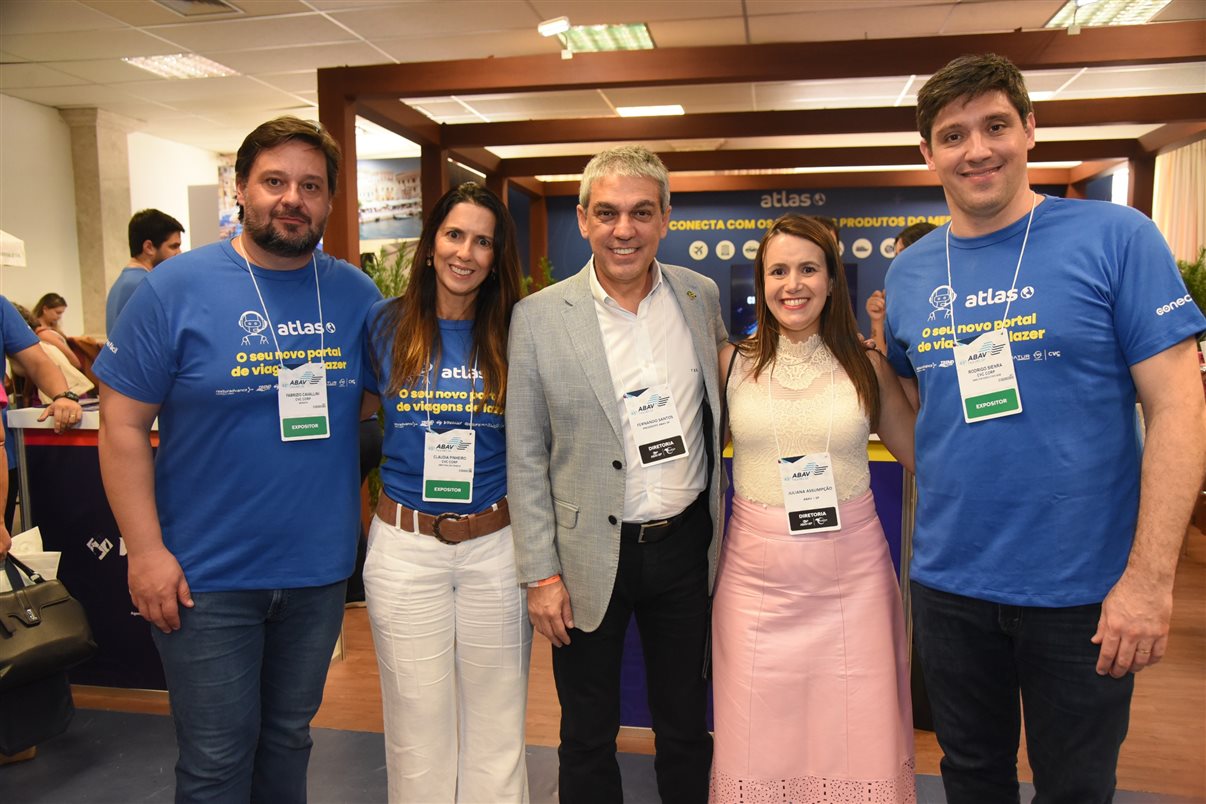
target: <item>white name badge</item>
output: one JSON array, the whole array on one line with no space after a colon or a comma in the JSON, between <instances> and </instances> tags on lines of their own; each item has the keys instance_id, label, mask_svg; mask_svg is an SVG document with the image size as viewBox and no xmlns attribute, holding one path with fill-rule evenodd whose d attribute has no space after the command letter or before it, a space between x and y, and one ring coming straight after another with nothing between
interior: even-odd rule
<instances>
[{"instance_id":1,"label":"white name badge","mask_svg":"<svg viewBox=\"0 0 1206 804\"><path fill-rule=\"evenodd\" d=\"M624 400L632 432L643 466L685 458L689 455L681 425L668 383L625 393Z\"/></svg>"},{"instance_id":2,"label":"white name badge","mask_svg":"<svg viewBox=\"0 0 1206 804\"><path fill-rule=\"evenodd\" d=\"M423 477L423 500L429 502L445 502L466 503L471 502L473 494L475 435L471 429L451 429L441 434L428 430L425 434L425 447Z\"/></svg>"},{"instance_id":3,"label":"white name badge","mask_svg":"<svg viewBox=\"0 0 1206 804\"><path fill-rule=\"evenodd\" d=\"M278 375L278 404L281 438L285 442L301 440L324 439L329 437L329 423L325 366L321 363L310 362L292 369L282 366Z\"/></svg>"},{"instance_id":4,"label":"white name badge","mask_svg":"<svg viewBox=\"0 0 1206 804\"><path fill-rule=\"evenodd\" d=\"M779 467L781 483L789 533L796 534L832 531L840 529L840 513L833 465L829 452L820 452L807 455L779 458Z\"/></svg>"},{"instance_id":5,"label":"white name badge","mask_svg":"<svg viewBox=\"0 0 1206 804\"><path fill-rule=\"evenodd\" d=\"M1003 328L977 336L969 345L955 344L953 351L965 423L972 423L1022 413L1022 407L1008 333Z\"/></svg>"}]
</instances>

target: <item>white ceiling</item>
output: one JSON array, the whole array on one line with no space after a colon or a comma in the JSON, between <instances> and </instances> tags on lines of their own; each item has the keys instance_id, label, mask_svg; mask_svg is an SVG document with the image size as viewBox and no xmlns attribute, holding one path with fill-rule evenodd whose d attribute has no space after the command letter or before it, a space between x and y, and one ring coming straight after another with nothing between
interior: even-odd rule
<instances>
[{"instance_id":1,"label":"white ceiling","mask_svg":"<svg viewBox=\"0 0 1206 804\"><path fill-rule=\"evenodd\" d=\"M819 41L997 32L1041 28L1064 0L614 0L605 3L581 0L229 0L238 11L185 17L156 0L0 0L0 93L52 107L97 107L130 119L149 134L219 152L233 152L247 132L262 121L286 113L317 119L316 69L325 67L557 53L561 44L536 33L539 21L566 14L573 24L645 22L659 47ZM454 123L613 115L616 106L680 103L691 113L911 105L925 76L900 75L875 78L410 99L411 103L439 122ZM1206 61L1187 64L1028 72L1029 87L1039 100L1206 92ZM121 57L195 52L243 73L237 77L185 81L161 79L122 62ZM707 144L713 148L907 144L917 141L915 132L895 134L721 141ZM363 120L357 151L361 157L402 154L408 147L394 136ZM1153 127L1097 127L1091 130L1043 130L1044 139L1136 137ZM1206 0L1172 0L1155 21L1206 19ZM573 147L543 146L491 148L503 158L574 153ZM175 4L205 11L215 0L177 0ZM692 143L650 143L665 150L699 147Z\"/></svg>"}]
</instances>

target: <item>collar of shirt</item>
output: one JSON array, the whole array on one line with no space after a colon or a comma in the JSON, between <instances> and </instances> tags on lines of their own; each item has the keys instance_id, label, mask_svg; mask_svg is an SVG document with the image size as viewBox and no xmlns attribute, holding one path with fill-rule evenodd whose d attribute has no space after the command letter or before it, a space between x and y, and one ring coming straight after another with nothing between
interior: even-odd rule
<instances>
[{"instance_id":1,"label":"collar of shirt","mask_svg":"<svg viewBox=\"0 0 1206 804\"><path fill-rule=\"evenodd\" d=\"M596 302L605 306L610 309L627 311L612 298L611 298L598 280L592 255L590 264L589 279L590 291ZM642 301L651 298L662 284L662 275L660 264L655 260L653 264L653 281L649 292Z\"/></svg>"}]
</instances>

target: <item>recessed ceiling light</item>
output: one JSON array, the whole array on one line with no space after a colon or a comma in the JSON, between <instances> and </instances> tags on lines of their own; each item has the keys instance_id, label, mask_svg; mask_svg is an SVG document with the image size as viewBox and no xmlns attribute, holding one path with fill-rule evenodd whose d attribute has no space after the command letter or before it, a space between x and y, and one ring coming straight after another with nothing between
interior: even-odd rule
<instances>
[{"instance_id":1,"label":"recessed ceiling light","mask_svg":"<svg viewBox=\"0 0 1206 804\"><path fill-rule=\"evenodd\" d=\"M196 54L175 54L149 57L125 57L122 61L161 77L172 79L192 79L237 76L241 73Z\"/></svg>"},{"instance_id":2,"label":"recessed ceiling light","mask_svg":"<svg viewBox=\"0 0 1206 804\"><path fill-rule=\"evenodd\" d=\"M1168 4L1171 0L1094 0L1090 3L1083 0L1068 0L1046 24L1046 28L1063 28L1073 25L1091 27L1115 25L1130 25L1147 23Z\"/></svg>"},{"instance_id":3,"label":"recessed ceiling light","mask_svg":"<svg viewBox=\"0 0 1206 804\"><path fill-rule=\"evenodd\" d=\"M616 107L617 114L622 117L635 117L666 116L681 115L685 114L684 108L680 105L676 104L670 105L637 106L629 107Z\"/></svg>"},{"instance_id":4,"label":"recessed ceiling light","mask_svg":"<svg viewBox=\"0 0 1206 804\"><path fill-rule=\"evenodd\" d=\"M560 36L566 48L575 53L651 49L655 47L646 25L642 23L617 25L590 25L574 26Z\"/></svg>"}]
</instances>

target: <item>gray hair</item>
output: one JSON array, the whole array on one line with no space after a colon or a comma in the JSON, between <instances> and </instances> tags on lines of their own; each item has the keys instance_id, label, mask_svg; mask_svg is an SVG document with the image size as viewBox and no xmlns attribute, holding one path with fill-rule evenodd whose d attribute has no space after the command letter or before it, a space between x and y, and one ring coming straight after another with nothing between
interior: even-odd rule
<instances>
[{"instance_id":1,"label":"gray hair","mask_svg":"<svg viewBox=\"0 0 1206 804\"><path fill-rule=\"evenodd\" d=\"M585 209L589 208L591 187L596 179L612 175L647 178L656 182L659 186L661 209L664 213L670 206L670 194L667 169L658 156L643 146L627 145L613 148L603 151L590 160L585 169L580 183L579 204Z\"/></svg>"}]
</instances>

